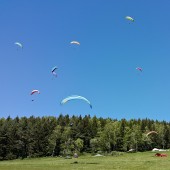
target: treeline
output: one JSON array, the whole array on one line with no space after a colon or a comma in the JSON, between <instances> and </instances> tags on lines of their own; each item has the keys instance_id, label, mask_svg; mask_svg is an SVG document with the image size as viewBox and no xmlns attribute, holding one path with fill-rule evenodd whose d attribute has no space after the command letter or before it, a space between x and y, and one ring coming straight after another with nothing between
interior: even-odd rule
<instances>
[{"instance_id":1,"label":"treeline","mask_svg":"<svg viewBox=\"0 0 170 170\"><path fill-rule=\"evenodd\" d=\"M5 160L21 158L34 157L51 156L68 155L72 155L75 151L80 153L85 152L95 153L99 151L101 152L122 151L127 151L130 149L134 149L137 151L145 151L150 150L154 148L170 148L170 124L169 122L146 119L117 120L108 118L107 119L87 116L84 117L80 116L75 116L69 117L69 115L61 115L58 117L36 117L32 116L28 118L26 117L17 117L13 119L9 117L0 119L0 160ZM154 134L146 135L150 131L155 131L159 134Z\"/></svg>"}]
</instances>

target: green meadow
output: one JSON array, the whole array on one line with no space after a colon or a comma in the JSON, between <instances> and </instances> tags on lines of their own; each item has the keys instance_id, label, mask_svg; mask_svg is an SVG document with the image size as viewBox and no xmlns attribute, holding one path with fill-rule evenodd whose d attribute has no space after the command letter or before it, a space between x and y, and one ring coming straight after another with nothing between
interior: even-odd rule
<instances>
[{"instance_id":1,"label":"green meadow","mask_svg":"<svg viewBox=\"0 0 170 170\"><path fill-rule=\"evenodd\" d=\"M0 163L0 170L56 170L107 170L111 170L115 169L120 170L169 170L170 168L170 151L165 153L169 156L165 157L154 157L155 153L153 152L139 152L137 153L124 153L120 155L116 156L105 156L95 157L88 154L81 156L77 159L73 158L72 159L68 159L57 157L34 158L28 158L23 160L17 159L18 160L2 161Z\"/></svg>"}]
</instances>

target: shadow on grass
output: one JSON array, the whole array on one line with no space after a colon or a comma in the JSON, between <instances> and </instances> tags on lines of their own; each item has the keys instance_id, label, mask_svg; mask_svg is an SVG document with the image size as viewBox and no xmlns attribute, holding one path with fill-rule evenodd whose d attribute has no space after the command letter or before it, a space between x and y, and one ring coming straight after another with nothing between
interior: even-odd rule
<instances>
[{"instance_id":1,"label":"shadow on grass","mask_svg":"<svg viewBox=\"0 0 170 170\"><path fill-rule=\"evenodd\" d=\"M76 161L70 164L98 164L100 163L92 162L78 162Z\"/></svg>"}]
</instances>

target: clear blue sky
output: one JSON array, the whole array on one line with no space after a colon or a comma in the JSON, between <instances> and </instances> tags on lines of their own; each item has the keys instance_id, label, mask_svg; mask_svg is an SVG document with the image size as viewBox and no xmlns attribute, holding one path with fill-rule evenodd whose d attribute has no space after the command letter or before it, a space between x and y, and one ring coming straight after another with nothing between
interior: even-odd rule
<instances>
[{"instance_id":1,"label":"clear blue sky","mask_svg":"<svg viewBox=\"0 0 170 170\"><path fill-rule=\"evenodd\" d=\"M99 117L124 118L128 119L135 118L146 118L170 121L170 76L169 72L170 56L170 14L169 10L170 4L170 0L145 0L141 1L133 0L50 0L17 0L13 1L5 0L0 0L0 88L0 117L7 117L9 114L11 117L22 116L58 116L60 113L72 115L83 115L88 114ZM64 98L73 94L82 95L91 101L93 108L91 110L87 103L80 101L72 101L62 106L60 105L60 101ZM58 66L57 73L58 77L54 79L50 71L53 66ZM34 89L38 89L42 94L30 96L30 92ZM17 41L22 43L24 47L23 50L19 49L13 44ZM134 18L136 22L130 24L125 18L125 16L130 16ZM69 43L74 40L81 42L81 46L73 46ZM135 67L142 67L144 72L140 73Z\"/></svg>"}]
</instances>

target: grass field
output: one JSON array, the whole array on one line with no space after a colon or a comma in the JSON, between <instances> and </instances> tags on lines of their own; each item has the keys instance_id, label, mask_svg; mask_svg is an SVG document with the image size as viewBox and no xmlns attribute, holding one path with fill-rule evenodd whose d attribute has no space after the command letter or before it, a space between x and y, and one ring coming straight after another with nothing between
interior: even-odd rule
<instances>
[{"instance_id":1,"label":"grass field","mask_svg":"<svg viewBox=\"0 0 170 170\"><path fill-rule=\"evenodd\" d=\"M167 152L168 157L155 157L153 152L145 152L141 153L139 152L137 153L124 153L123 155L117 156L116 156L94 157L90 155L88 155L80 156L77 160L78 163L73 163L76 161L75 158L71 159L57 158L59 157L53 158L49 157L43 158L36 158L20 160L2 161L0 163L0 170L116 170L114 169L121 170L170 170L170 152Z\"/></svg>"}]
</instances>

